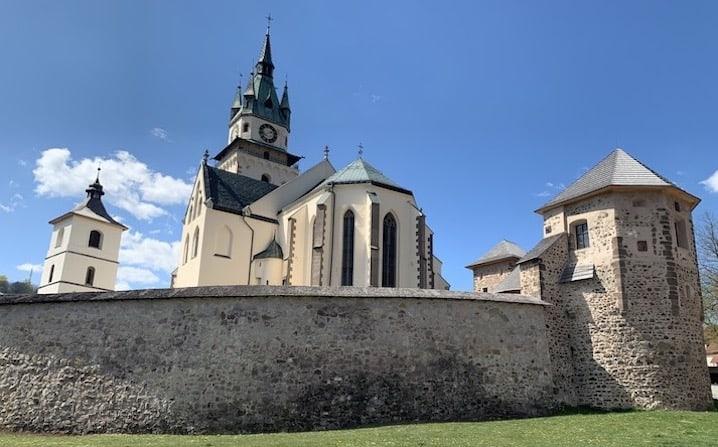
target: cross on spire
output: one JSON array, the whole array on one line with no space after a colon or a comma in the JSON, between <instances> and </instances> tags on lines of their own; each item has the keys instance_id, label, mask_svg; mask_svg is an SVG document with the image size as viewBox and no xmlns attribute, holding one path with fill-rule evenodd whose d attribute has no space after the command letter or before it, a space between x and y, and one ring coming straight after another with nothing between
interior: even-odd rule
<instances>
[{"instance_id":1,"label":"cross on spire","mask_svg":"<svg viewBox=\"0 0 718 447\"><path fill-rule=\"evenodd\" d=\"M97 173L97 175L95 183L99 183L101 167L101 162L98 162Z\"/></svg>"},{"instance_id":2,"label":"cross on spire","mask_svg":"<svg viewBox=\"0 0 718 447\"><path fill-rule=\"evenodd\" d=\"M360 142L358 145L358 154L359 158L361 158L363 157L364 149L363 145Z\"/></svg>"},{"instance_id":3,"label":"cross on spire","mask_svg":"<svg viewBox=\"0 0 718 447\"><path fill-rule=\"evenodd\" d=\"M327 160L328 160L329 156L329 146L325 144L323 152L324 154L324 159Z\"/></svg>"},{"instance_id":4,"label":"cross on spire","mask_svg":"<svg viewBox=\"0 0 718 447\"><path fill-rule=\"evenodd\" d=\"M270 33L271 23L274 19L272 17L270 12L265 18L267 19L267 30L266 34L268 34Z\"/></svg>"}]
</instances>

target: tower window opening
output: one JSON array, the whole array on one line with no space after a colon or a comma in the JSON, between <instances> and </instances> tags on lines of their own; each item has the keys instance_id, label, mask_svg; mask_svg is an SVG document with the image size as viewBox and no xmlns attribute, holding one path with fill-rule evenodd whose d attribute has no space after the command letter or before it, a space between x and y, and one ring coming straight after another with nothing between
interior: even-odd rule
<instances>
[{"instance_id":1,"label":"tower window opening","mask_svg":"<svg viewBox=\"0 0 718 447\"><path fill-rule=\"evenodd\" d=\"M86 274L85 281L85 285L89 286L93 286L94 282L95 272L95 268L93 267L88 267Z\"/></svg>"},{"instance_id":2,"label":"tower window opening","mask_svg":"<svg viewBox=\"0 0 718 447\"><path fill-rule=\"evenodd\" d=\"M587 223L585 221L575 225L576 249L582 249L586 248L590 246L588 227Z\"/></svg>"},{"instance_id":3,"label":"tower window opening","mask_svg":"<svg viewBox=\"0 0 718 447\"><path fill-rule=\"evenodd\" d=\"M676 235L676 243L678 247L684 248L688 248L688 242L686 224L684 220L680 220L675 222L674 226Z\"/></svg>"},{"instance_id":4,"label":"tower window opening","mask_svg":"<svg viewBox=\"0 0 718 447\"><path fill-rule=\"evenodd\" d=\"M266 160L269 160L270 158L270 153L267 151L266 150L263 154L263 158Z\"/></svg>"},{"instance_id":5,"label":"tower window opening","mask_svg":"<svg viewBox=\"0 0 718 447\"><path fill-rule=\"evenodd\" d=\"M49 272L48 283L51 283L53 279L54 273L54 267L55 269L54 263L51 267Z\"/></svg>"},{"instance_id":6,"label":"tower window opening","mask_svg":"<svg viewBox=\"0 0 718 447\"><path fill-rule=\"evenodd\" d=\"M637 243L637 248L639 252L647 252L648 250L648 246L647 241L643 240L639 240Z\"/></svg>"},{"instance_id":7,"label":"tower window opening","mask_svg":"<svg viewBox=\"0 0 718 447\"><path fill-rule=\"evenodd\" d=\"M267 174L263 174L261 177L261 181L268 183L271 183L271 177Z\"/></svg>"},{"instance_id":8,"label":"tower window opening","mask_svg":"<svg viewBox=\"0 0 718 447\"><path fill-rule=\"evenodd\" d=\"M101 249L102 237L102 233L96 230L92 230L89 237L88 246L94 248Z\"/></svg>"},{"instance_id":9,"label":"tower window opening","mask_svg":"<svg viewBox=\"0 0 718 447\"><path fill-rule=\"evenodd\" d=\"M64 227L63 227L59 229L59 230L56 237L55 248L60 247L62 244L64 236Z\"/></svg>"},{"instance_id":10,"label":"tower window opening","mask_svg":"<svg viewBox=\"0 0 718 447\"><path fill-rule=\"evenodd\" d=\"M675 211L681 212L679 211L681 211L681 207L679 202L675 201L677 202L674 202L674 207Z\"/></svg>"},{"instance_id":11,"label":"tower window opening","mask_svg":"<svg viewBox=\"0 0 718 447\"><path fill-rule=\"evenodd\" d=\"M242 128L242 132L245 133L249 131L249 123L243 123Z\"/></svg>"}]
</instances>

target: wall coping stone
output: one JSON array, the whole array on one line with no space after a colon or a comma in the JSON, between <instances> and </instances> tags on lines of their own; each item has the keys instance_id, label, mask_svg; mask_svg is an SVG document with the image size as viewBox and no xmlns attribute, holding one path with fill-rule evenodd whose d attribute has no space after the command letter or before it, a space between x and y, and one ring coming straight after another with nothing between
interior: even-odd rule
<instances>
[{"instance_id":1,"label":"wall coping stone","mask_svg":"<svg viewBox=\"0 0 718 447\"><path fill-rule=\"evenodd\" d=\"M82 292L45 294L0 295L0 305L97 301L147 300L168 299L281 297L292 298L308 297L347 298L386 298L409 299L431 299L485 301L540 305L548 306L552 304L533 297L517 294L461 292L427 289L363 287L324 287L290 286L241 285L237 286L209 286L178 288L148 289L106 292Z\"/></svg>"}]
</instances>

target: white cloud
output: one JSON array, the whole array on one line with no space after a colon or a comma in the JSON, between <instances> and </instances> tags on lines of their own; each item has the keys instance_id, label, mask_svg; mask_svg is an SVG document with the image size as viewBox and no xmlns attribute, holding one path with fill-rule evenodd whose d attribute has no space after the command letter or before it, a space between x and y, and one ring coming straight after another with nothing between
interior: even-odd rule
<instances>
[{"instance_id":1,"label":"white cloud","mask_svg":"<svg viewBox=\"0 0 718 447\"><path fill-rule=\"evenodd\" d=\"M160 278L149 269L127 266L119 266L117 276L117 282L124 283L144 284L148 285L155 284L160 282Z\"/></svg>"},{"instance_id":2,"label":"white cloud","mask_svg":"<svg viewBox=\"0 0 718 447\"><path fill-rule=\"evenodd\" d=\"M716 170L710 177L700 183L704 185L709 191L716 193L718 193L718 170Z\"/></svg>"},{"instance_id":3,"label":"white cloud","mask_svg":"<svg viewBox=\"0 0 718 447\"><path fill-rule=\"evenodd\" d=\"M33 171L36 183L35 191L38 195L50 197L69 197L82 198L84 191L97 174L97 166L102 165L101 181L107 194L104 197L108 202L130 213L138 219L149 220L167 214L166 210L160 206L184 203L191 193L192 184L176 178L154 171L126 151L119 151L110 158L85 158L78 161L72 159L70 150L63 148L52 148L43 151Z\"/></svg>"},{"instance_id":4,"label":"white cloud","mask_svg":"<svg viewBox=\"0 0 718 447\"><path fill-rule=\"evenodd\" d=\"M9 203L0 203L0 211L7 213L11 213L15 211L19 207L24 205L23 200L24 202L24 198L20 193L16 193L11 196ZM11 187L12 185L12 179L11 181Z\"/></svg>"},{"instance_id":5,"label":"white cloud","mask_svg":"<svg viewBox=\"0 0 718 447\"><path fill-rule=\"evenodd\" d=\"M41 271L43 267L42 264L41 264L24 263L17 266L17 270L25 272L36 272Z\"/></svg>"},{"instance_id":6,"label":"white cloud","mask_svg":"<svg viewBox=\"0 0 718 447\"><path fill-rule=\"evenodd\" d=\"M150 130L150 134L155 137L165 142L169 143L172 141L169 139L169 135L168 132L164 129L159 127L155 127Z\"/></svg>"},{"instance_id":7,"label":"white cloud","mask_svg":"<svg viewBox=\"0 0 718 447\"><path fill-rule=\"evenodd\" d=\"M142 233L130 230L124 233L122 239L119 256L119 261L121 265L130 265L168 273L172 272L177 265L179 254L180 241L168 242L146 237Z\"/></svg>"}]
</instances>

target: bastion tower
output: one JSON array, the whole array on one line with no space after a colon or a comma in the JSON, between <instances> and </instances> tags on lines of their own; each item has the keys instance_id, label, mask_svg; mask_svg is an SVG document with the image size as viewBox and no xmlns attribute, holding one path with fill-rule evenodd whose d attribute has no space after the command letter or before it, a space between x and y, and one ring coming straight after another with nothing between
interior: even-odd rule
<instances>
[{"instance_id":1,"label":"bastion tower","mask_svg":"<svg viewBox=\"0 0 718 447\"><path fill-rule=\"evenodd\" d=\"M557 196L536 211L544 217L543 239L519 261L522 294L538 296L554 305L547 309L551 352L557 395L564 404L605 408L650 408L707 409L712 406L709 380L702 343L702 305L693 228L692 211L700 201L620 149L616 149Z\"/></svg>"},{"instance_id":2,"label":"bastion tower","mask_svg":"<svg viewBox=\"0 0 718 447\"><path fill-rule=\"evenodd\" d=\"M87 188L87 198L72 210L50 221L53 226L53 231L38 290L39 294L73 292L97 292L114 290L116 281L121 234L128 229L109 215L102 202L103 188L100 182L98 168L98 178Z\"/></svg>"}]
</instances>

